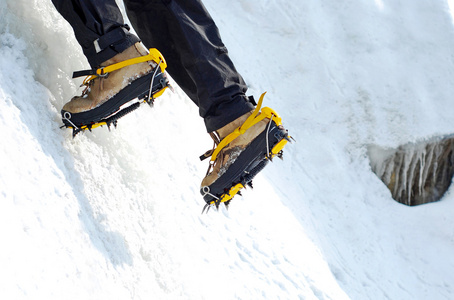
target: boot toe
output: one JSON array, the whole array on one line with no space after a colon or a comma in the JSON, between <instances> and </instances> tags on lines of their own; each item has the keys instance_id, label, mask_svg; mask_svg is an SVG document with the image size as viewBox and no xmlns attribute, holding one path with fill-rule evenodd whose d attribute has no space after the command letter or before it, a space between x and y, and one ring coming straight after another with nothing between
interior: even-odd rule
<instances>
[{"instance_id":1,"label":"boot toe","mask_svg":"<svg viewBox=\"0 0 454 300\"><path fill-rule=\"evenodd\" d=\"M65 111L72 113L78 113L90 110L91 109L92 101L82 97L78 96L74 97L67 103L63 106L62 110Z\"/></svg>"}]
</instances>

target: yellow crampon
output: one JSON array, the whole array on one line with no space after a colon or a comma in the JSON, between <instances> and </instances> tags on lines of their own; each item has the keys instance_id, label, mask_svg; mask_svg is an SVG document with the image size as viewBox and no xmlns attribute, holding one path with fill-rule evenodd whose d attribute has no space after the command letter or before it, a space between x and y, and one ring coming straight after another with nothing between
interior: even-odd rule
<instances>
[{"instance_id":1,"label":"yellow crampon","mask_svg":"<svg viewBox=\"0 0 454 300\"><path fill-rule=\"evenodd\" d=\"M282 118L272 109L268 107L261 108L266 91L260 97L257 106L251 115L247 118L245 122L222 140L211 154L210 164L214 164L215 161L220 151L239 136L243 134L254 125L266 118L270 119L270 122L274 121L277 126L282 126ZM218 206L221 203L229 201L245 187L242 183L237 183L231 187L228 191L223 194L216 200L211 201L205 206L204 211L208 207L214 205ZM272 149L268 149L268 153L264 159L266 160L271 159L275 156L280 154L291 137L287 136L274 145Z\"/></svg>"},{"instance_id":2,"label":"yellow crampon","mask_svg":"<svg viewBox=\"0 0 454 300\"><path fill-rule=\"evenodd\" d=\"M220 198L218 200L214 200L210 202L205 205L202 211L202 215L205 211L208 212L210 207L215 205L217 209L220 203L224 203L232 199L235 195L239 193L242 188L244 188L243 184L239 183L230 188L230 190L226 193L222 194Z\"/></svg>"},{"instance_id":3,"label":"yellow crampon","mask_svg":"<svg viewBox=\"0 0 454 300\"><path fill-rule=\"evenodd\" d=\"M239 183L234 186L226 193L222 195L219 202L222 203L222 202L226 202L232 199L244 186L240 183ZM212 201L213 202L209 204L213 204L216 202Z\"/></svg>"},{"instance_id":4,"label":"yellow crampon","mask_svg":"<svg viewBox=\"0 0 454 300\"><path fill-rule=\"evenodd\" d=\"M88 75L84 80L81 86L88 86L89 82L99 77L103 77L108 75L108 73L118 70L125 67L144 62L151 61L155 62L159 67L163 74L166 68L167 68L167 64L162 54L155 48L150 48L147 55L130 59L117 63L105 67L101 67L97 69L91 70L89 71L95 74ZM165 88L155 94L154 93L154 98L161 96L166 88ZM82 71L81 74L82 74L86 71ZM76 75L73 77L80 77ZM77 72L73 73L77 74Z\"/></svg>"},{"instance_id":5,"label":"yellow crampon","mask_svg":"<svg viewBox=\"0 0 454 300\"><path fill-rule=\"evenodd\" d=\"M91 70L92 74L86 77L81 85L87 85L91 81L98 77L107 76L108 73L115 71L128 66L144 62L151 61L155 62L160 68L163 74L167 66L167 64L162 54L155 48L149 48L149 54L143 56L130 59L117 63L105 67L101 67L95 70Z\"/></svg>"},{"instance_id":6,"label":"yellow crampon","mask_svg":"<svg viewBox=\"0 0 454 300\"><path fill-rule=\"evenodd\" d=\"M153 61L157 66L152 77L150 87L150 94L153 87L153 81L158 70L158 66L162 74L164 74L167 64L162 54L155 48L150 48L147 55L130 59L104 67L101 67L97 69L75 72L73 78L82 76L86 76L81 86L88 86L91 81L99 77L104 77L112 72L128 66L149 61ZM67 128L77 129L76 133L85 130L90 130L105 125L110 126L111 122L102 120L101 121L86 125L76 126L70 121L70 117L63 115L63 120L68 120L70 124L66 124ZM160 97L169 86L168 84L153 94L148 95L152 99ZM139 99L143 103L151 103L149 98ZM138 107L134 105L134 109ZM129 112L133 109L129 108Z\"/></svg>"},{"instance_id":7,"label":"yellow crampon","mask_svg":"<svg viewBox=\"0 0 454 300\"><path fill-rule=\"evenodd\" d=\"M212 153L210 161L214 163L219 152L226 146L239 136L245 133L249 128L263 120L263 119L268 118L276 123L277 127L282 125L282 120L276 112L272 109L268 107L265 107L260 111L263 100L266 93L265 91L260 97L257 105L255 109L252 114L248 117L244 123L227 136L217 145L216 149ZM273 148L269 154L273 156L280 152L288 141L284 139L277 143Z\"/></svg>"},{"instance_id":8,"label":"yellow crampon","mask_svg":"<svg viewBox=\"0 0 454 300\"><path fill-rule=\"evenodd\" d=\"M99 127L106 125L108 124L105 122L98 122L100 123L95 123L90 125L90 126L85 125L80 127L81 130L89 130Z\"/></svg>"}]
</instances>

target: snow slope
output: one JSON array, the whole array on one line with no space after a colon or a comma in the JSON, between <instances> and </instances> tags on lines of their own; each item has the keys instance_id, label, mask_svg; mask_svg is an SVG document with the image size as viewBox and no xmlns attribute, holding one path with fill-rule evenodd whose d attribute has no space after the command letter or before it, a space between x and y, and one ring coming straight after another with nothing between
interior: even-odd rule
<instances>
[{"instance_id":1,"label":"snow slope","mask_svg":"<svg viewBox=\"0 0 454 300\"><path fill-rule=\"evenodd\" d=\"M454 111L450 98L454 91L454 37L451 2L398 0L352 1L277 1L271 0L203 1L217 22L232 58L250 86L249 92L257 96L266 90L265 104L279 112L297 143L286 147L284 161L271 164L256 179L255 188L232 202L231 209L200 215L204 203L197 189L208 166L197 157L212 145L192 102L178 89L161 97L153 109L143 108L122 119L117 130L110 132L104 128L72 138L69 131L60 129L59 110L77 92L80 82L70 79L72 71L88 67L68 24L58 15L49 0L1 0L0 5L0 157L0 234L2 241L0 252L0 294L3 299L374 299L452 299L454 295L453 221L454 197L450 190L441 202L411 208L396 203L386 188L371 171L366 153L369 144L391 147L429 137L453 132L451 118Z\"/></svg>"}]
</instances>

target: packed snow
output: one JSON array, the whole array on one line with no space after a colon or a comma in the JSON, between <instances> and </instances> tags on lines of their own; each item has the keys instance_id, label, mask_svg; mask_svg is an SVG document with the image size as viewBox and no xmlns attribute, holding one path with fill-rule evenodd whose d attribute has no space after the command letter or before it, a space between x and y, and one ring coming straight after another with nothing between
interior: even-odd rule
<instances>
[{"instance_id":1,"label":"packed snow","mask_svg":"<svg viewBox=\"0 0 454 300\"><path fill-rule=\"evenodd\" d=\"M71 130L61 129L60 109L72 96L80 93L80 81L71 79L71 72L89 67L71 29L48 0L0 0L0 231L0 298L5 299L454 299L454 196L451 189L440 202L410 208L394 201L385 185L372 173L367 153L368 146L392 147L453 132L454 56L454 1L370 0L337 1L211 0L203 1L217 23L231 57L256 97L267 90L264 104L276 110L297 142L286 147L283 160L272 163L255 180L255 188L234 199L230 208L201 214L204 203L198 190L208 164L197 158L213 145L195 106L178 87L159 98L153 109L144 107L121 119L116 130L101 128L71 138Z\"/></svg>"}]
</instances>

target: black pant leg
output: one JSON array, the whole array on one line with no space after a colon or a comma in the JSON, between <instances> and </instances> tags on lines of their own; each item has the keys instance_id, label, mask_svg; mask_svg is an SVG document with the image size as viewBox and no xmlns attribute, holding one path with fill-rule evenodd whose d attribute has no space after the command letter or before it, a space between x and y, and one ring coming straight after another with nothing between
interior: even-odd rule
<instances>
[{"instance_id":1,"label":"black pant leg","mask_svg":"<svg viewBox=\"0 0 454 300\"><path fill-rule=\"evenodd\" d=\"M245 113L253 109L253 105L248 100L246 96L247 87L243 79L234 66L228 55L227 50L222 41L217 27L209 14L200 0L124 0L128 16L139 36L147 47L154 47L162 52L168 64L167 70L177 83L199 108L200 116L204 118L208 133L217 130Z\"/></svg>"},{"instance_id":2,"label":"black pant leg","mask_svg":"<svg viewBox=\"0 0 454 300\"><path fill-rule=\"evenodd\" d=\"M53 4L59 12L70 24L74 30L75 36L90 64L94 68L98 66L103 62L122 52L140 40L135 36L129 32L129 27L124 24L123 16L114 0L52 0Z\"/></svg>"}]
</instances>

